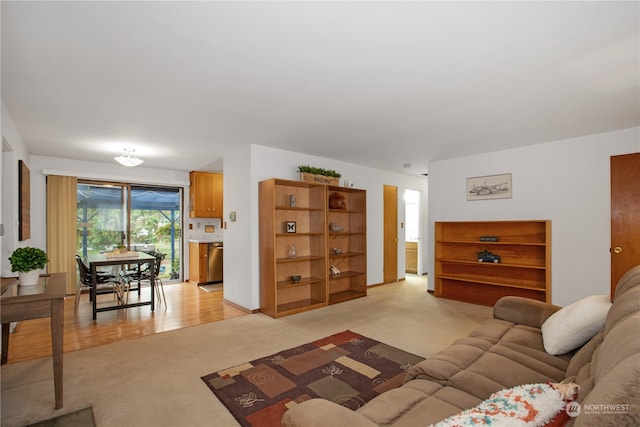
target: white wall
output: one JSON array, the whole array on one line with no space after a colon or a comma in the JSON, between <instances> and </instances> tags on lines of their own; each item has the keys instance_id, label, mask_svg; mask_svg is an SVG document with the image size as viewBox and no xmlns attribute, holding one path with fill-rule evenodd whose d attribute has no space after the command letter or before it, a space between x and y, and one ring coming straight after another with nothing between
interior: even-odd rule
<instances>
[{"instance_id":1,"label":"white wall","mask_svg":"<svg viewBox=\"0 0 640 427\"><path fill-rule=\"evenodd\" d=\"M257 184L254 188L251 170L251 147L243 146L237 150L224 156L224 217L227 227L224 231L224 299L251 310L259 307L259 294L255 294L251 285L258 276L258 245L257 214L252 200L257 200ZM228 214L232 211L236 212L236 222L230 222Z\"/></svg>"},{"instance_id":2,"label":"white wall","mask_svg":"<svg viewBox=\"0 0 640 427\"><path fill-rule=\"evenodd\" d=\"M548 219L552 221L552 303L565 305L591 294L610 294L610 156L640 151L640 127L623 130L450 160L432 162L429 166L428 227L431 234L435 221L523 219ZM466 201L466 177L512 173L513 197L509 199ZM433 256L429 256L429 271L433 271ZM429 253L433 254L434 241L429 240ZM433 289L435 279L431 275L428 288Z\"/></svg>"},{"instance_id":3,"label":"white wall","mask_svg":"<svg viewBox=\"0 0 640 427\"><path fill-rule=\"evenodd\" d=\"M353 181L355 187L367 190L367 281L368 285L383 283L383 185L393 185L398 187L398 194L400 198L406 188L422 192L424 201L423 212L426 212L427 178L388 172L329 159L254 145L240 148L236 152L225 155L224 162L225 183L224 210L226 219L229 212L236 209L239 218L235 224L229 223L225 235L225 298L246 308L253 309L259 308L259 255L258 232L258 182L266 179L275 178L298 180L297 166L305 164L335 170L342 174L342 178ZM398 228L398 277L403 277L405 268L404 247L404 231ZM399 202L399 225L404 217L404 204ZM242 194L229 194L233 190L242 192ZM426 240L426 228L423 232L423 242Z\"/></svg>"},{"instance_id":4,"label":"white wall","mask_svg":"<svg viewBox=\"0 0 640 427\"><path fill-rule=\"evenodd\" d=\"M5 234L0 240L1 245L0 256L0 271L4 277L12 275L8 258L15 248L28 245L33 246L44 247L32 242L33 239L23 241L19 241L19 210L18 199L19 195L18 180L18 160L24 160L29 167L28 152L16 127L4 103L2 103L1 116L1 131L3 139L9 147L9 151L3 151L1 171L2 176L1 199L0 209L2 221L5 227ZM35 207L32 201L32 209Z\"/></svg>"}]
</instances>

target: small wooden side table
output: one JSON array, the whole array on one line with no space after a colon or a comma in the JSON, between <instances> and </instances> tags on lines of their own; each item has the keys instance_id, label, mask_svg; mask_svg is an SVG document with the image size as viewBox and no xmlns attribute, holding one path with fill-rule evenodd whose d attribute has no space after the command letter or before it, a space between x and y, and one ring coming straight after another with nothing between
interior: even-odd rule
<instances>
[{"instance_id":1,"label":"small wooden side table","mask_svg":"<svg viewBox=\"0 0 640 427\"><path fill-rule=\"evenodd\" d=\"M0 317L2 325L2 349L1 364L7 363L9 343L9 327L11 322L48 317L51 318L52 352L55 396L55 409L63 408L63 335L64 313L64 298L66 293L67 273L54 273L47 275L41 275L37 286L18 286L19 281L14 278L3 278L0 299Z\"/></svg>"}]
</instances>

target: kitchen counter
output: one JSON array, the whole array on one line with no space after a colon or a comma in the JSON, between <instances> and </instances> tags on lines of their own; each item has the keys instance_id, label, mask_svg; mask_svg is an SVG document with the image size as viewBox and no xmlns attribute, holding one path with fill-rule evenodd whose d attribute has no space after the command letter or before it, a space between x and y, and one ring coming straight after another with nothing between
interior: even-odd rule
<instances>
[{"instance_id":1,"label":"kitchen counter","mask_svg":"<svg viewBox=\"0 0 640 427\"><path fill-rule=\"evenodd\" d=\"M208 238L202 238L200 239L189 239L189 243L222 243L223 241L218 239L212 238L206 239Z\"/></svg>"}]
</instances>

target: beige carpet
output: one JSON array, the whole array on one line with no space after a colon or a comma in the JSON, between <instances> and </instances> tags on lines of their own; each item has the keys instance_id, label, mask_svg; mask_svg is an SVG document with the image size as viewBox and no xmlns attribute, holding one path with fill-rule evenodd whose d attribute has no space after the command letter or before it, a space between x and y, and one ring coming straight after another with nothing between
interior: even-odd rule
<instances>
[{"instance_id":1,"label":"beige carpet","mask_svg":"<svg viewBox=\"0 0 640 427\"><path fill-rule=\"evenodd\" d=\"M412 353L426 357L450 344L452 340L467 333L491 315L491 308L434 298L426 292L426 281L422 278L411 278L403 282L371 288L367 297L275 320L260 313L68 353L64 357L64 408L54 412L51 358L46 358L2 366L1 417L3 427L23 426L92 405L96 427L115 426L157 427L162 426L239 426L235 420L220 402L216 400L200 378L209 373L348 329Z\"/></svg>"}]
</instances>

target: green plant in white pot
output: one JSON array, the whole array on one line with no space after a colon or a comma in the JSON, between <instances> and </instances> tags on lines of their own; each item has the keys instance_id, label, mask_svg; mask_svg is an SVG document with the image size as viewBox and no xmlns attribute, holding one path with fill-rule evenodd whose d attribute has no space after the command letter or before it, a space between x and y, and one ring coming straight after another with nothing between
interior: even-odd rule
<instances>
[{"instance_id":1,"label":"green plant in white pot","mask_svg":"<svg viewBox=\"0 0 640 427\"><path fill-rule=\"evenodd\" d=\"M38 282L40 271L45 268L45 266L49 260L45 252L39 248L29 247L22 247L14 250L14 251L9 258L11 265L11 271L19 273L20 286L36 285Z\"/></svg>"}]
</instances>

